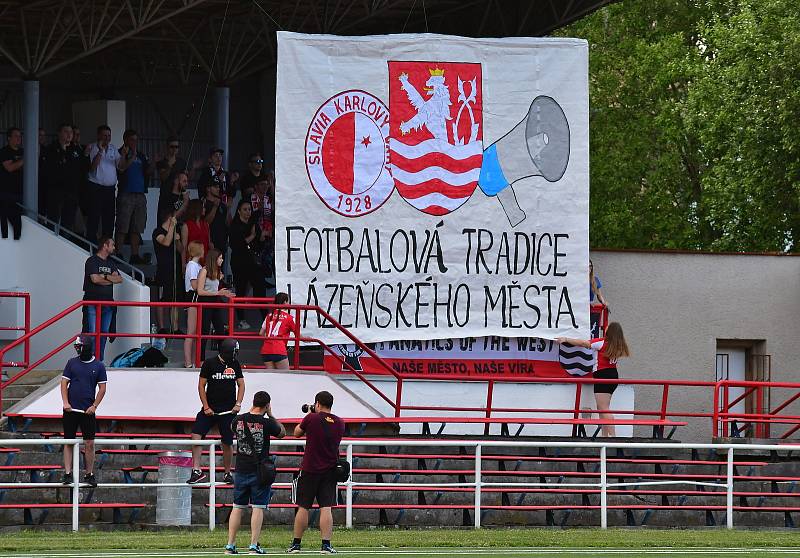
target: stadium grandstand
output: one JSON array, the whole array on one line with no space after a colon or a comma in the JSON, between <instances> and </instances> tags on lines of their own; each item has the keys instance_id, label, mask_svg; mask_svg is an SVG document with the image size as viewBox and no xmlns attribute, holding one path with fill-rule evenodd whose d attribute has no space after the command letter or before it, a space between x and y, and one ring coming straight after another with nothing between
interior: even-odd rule
<instances>
[{"instance_id":1,"label":"stadium grandstand","mask_svg":"<svg viewBox=\"0 0 800 558\"><path fill-rule=\"evenodd\" d=\"M291 435L271 442L277 474L265 523L289 527L296 513L291 492L307 439L291 436L318 392L331 393L346 430L338 450L352 474L335 488L334 524L346 527L702 527L795 528L800 516L800 384L797 377L800 258L790 255L588 249L587 45L560 39L530 43L612 2L608 0L347 1L189 0L100 2L0 0L0 128L9 130L3 189L19 169L19 199L7 198L22 221L0 240L0 530L29 526L70 530L167 526L224 527L233 510L234 484L227 479L220 432L193 441L199 407L198 376L205 359L216 359L225 339L236 339L246 388L242 413L259 390L271 393L271 410ZM556 56L574 48L580 78L535 82L535 98L491 100L493 72L447 83L450 75L469 71L468 49L514 57L532 44ZM96 440L65 438L67 367L78 346L105 363L107 392L96 410ZM441 175L472 175L467 221L444 188L421 197L399 178L428 171L400 169L435 155L441 165L477 164ZM469 242L464 274L455 278L444 320L422 291L454 274L448 243L458 238ZM314 125L328 126L325 110L355 102L350 124L339 118L321 133L336 161L316 172L311 159ZM540 180L536 195L573 201L561 228L547 229L524 180ZM611 343L615 324L623 324L630 357L620 353L619 378L602 377L597 354ZM379 284L372 275L359 276L355 262L392 277L395 306L391 313L375 295L371 308L360 285ZM452 103L442 141L425 109L446 82ZM460 286L487 294L480 318L463 318ZM446 143L451 154L478 142L478 150L459 157L436 152L404 157L427 141ZM414 43L456 40L466 41L429 58L418 56ZM376 113L385 102L387 129L398 129L372 154L358 158L384 129ZM521 280L509 248L522 242L534 252ZM93 483L65 479L65 451L75 474L86 469L88 450L94 465ZM174 238L198 230L207 235L198 257ZM203 480L189 485L192 446L200 447ZM389 242L403 235L408 265L398 269ZM363 64L363 80L329 90L318 83L348 78ZM519 281L526 288L542 278L535 298L510 299ZM265 337L285 347L285 360L264 352ZM383 180L390 184L382 217L376 202ZM491 119L503 103L514 109L492 129ZM365 43L394 35L399 43L374 49ZM495 193L487 177L497 169L505 184ZM535 306L537 326L515 318ZM376 168L361 193L358 172ZM416 200L437 195L440 205L418 206ZM486 268L479 291L468 282ZM277 314L291 327L270 330ZM103 184L106 160L114 179ZM508 157L525 150L524 165ZM353 214L356 203L376 204ZM575 188L555 189L562 178ZM532 66L548 65L547 52ZM428 129L433 139L414 139Z\"/></svg>"}]
</instances>

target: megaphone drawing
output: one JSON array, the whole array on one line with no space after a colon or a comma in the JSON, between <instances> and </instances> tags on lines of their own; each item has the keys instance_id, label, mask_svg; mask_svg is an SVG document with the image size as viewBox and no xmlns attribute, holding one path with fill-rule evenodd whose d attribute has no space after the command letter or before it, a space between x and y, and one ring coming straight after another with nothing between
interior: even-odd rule
<instances>
[{"instance_id":1,"label":"megaphone drawing","mask_svg":"<svg viewBox=\"0 0 800 558\"><path fill-rule=\"evenodd\" d=\"M570 129L565 115L560 105L550 96L538 96L533 101L526 116L514 128L484 151L478 185L487 196L497 196L512 226L516 226L525 219L526 215L519 205L512 185L519 180L533 176L541 176L549 182L556 182L562 178L568 165L570 152Z\"/></svg>"}]
</instances>

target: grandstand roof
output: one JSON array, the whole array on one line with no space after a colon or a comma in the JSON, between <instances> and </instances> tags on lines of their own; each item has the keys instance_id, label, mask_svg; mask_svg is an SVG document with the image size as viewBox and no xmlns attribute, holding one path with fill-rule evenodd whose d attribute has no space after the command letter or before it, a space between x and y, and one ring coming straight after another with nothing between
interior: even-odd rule
<instances>
[{"instance_id":1,"label":"grandstand roof","mask_svg":"<svg viewBox=\"0 0 800 558\"><path fill-rule=\"evenodd\" d=\"M541 36L574 21L615 0L299 0L292 2L268 0L0 0L0 78L43 78L60 76L75 82L90 80L122 85L133 83L146 85L166 82L188 84L196 79L206 79L210 70L216 83L233 83L275 64L275 30L346 35L384 34L406 32L426 32L470 36Z\"/></svg>"}]
</instances>

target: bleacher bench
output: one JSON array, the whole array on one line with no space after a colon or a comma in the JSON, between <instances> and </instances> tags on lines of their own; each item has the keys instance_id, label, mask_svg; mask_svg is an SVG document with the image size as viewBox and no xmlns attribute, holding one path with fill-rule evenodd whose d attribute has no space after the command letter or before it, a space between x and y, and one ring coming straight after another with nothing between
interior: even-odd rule
<instances>
[{"instance_id":1,"label":"bleacher bench","mask_svg":"<svg viewBox=\"0 0 800 558\"><path fill-rule=\"evenodd\" d=\"M72 504L68 503L28 504L0 504L0 510L23 509L24 525L34 525L32 510L68 509L72 509ZM122 523L121 518L121 510L126 509L140 509L146 507L146 504L124 503L84 503L79 505L79 509L113 509L112 522L116 524ZM44 520L44 514L39 522L41 525Z\"/></svg>"}]
</instances>

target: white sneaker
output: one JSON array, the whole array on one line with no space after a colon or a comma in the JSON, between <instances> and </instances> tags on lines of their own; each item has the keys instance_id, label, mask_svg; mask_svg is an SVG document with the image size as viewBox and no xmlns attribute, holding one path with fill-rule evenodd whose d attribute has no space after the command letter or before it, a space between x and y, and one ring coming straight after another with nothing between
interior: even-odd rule
<instances>
[{"instance_id":1,"label":"white sneaker","mask_svg":"<svg viewBox=\"0 0 800 558\"><path fill-rule=\"evenodd\" d=\"M245 320L241 320L237 325L237 329L242 330L246 330L251 328L250 324L246 321Z\"/></svg>"}]
</instances>

